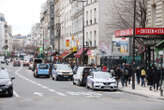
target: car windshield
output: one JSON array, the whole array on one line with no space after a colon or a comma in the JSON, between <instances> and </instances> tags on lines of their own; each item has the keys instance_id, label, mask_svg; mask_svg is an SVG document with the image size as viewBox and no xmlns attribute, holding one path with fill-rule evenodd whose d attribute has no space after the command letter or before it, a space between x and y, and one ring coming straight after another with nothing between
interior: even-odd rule
<instances>
[{"instance_id":1,"label":"car windshield","mask_svg":"<svg viewBox=\"0 0 164 110\"><path fill-rule=\"evenodd\" d=\"M57 70L70 70L68 71L72 70L70 66L68 65L57 65Z\"/></svg>"},{"instance_id":2,"label":"car windshield","mask_svg":"<svg viewBox=\"0 0 164 110\"><path fill-rule=\"evenodd\" d=\"M94 74L94 78L101 79L105 79L113 77L112 76L110 73L106 72L98 72Z\"/></svg>"},{"instance_id":3,"label":"car windshield","mask_svg":"<svg viewBox=\"0 0 164 110\"><path fill-rule=\"evenodd\" d=\"M39 67L39 69L48 69L50 67L46 64L40 64Z\"/></svg>"},{"instance_id":4,"label":"car windshield","mask_svg":"<svg viewBox=\"0 0 164 110\"><path fill-rule=\"evenodd\" d=\"M0 79L9 79L9 76L7 72L2 72L1 70L0 75Z\"/></svg>"}]
</instances>

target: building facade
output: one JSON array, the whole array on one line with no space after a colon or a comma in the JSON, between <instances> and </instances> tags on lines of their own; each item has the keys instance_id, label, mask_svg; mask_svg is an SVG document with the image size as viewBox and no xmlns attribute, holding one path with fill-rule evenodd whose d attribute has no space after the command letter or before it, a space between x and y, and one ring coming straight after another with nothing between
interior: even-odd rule
<instances>
[{"instance_id":1,"label":"building facade","mask_svg":"<svg viewBox=\"0 0 164 110\"><path fill-rule=\"evenodd\" d=\"M50 46L50 18L49 5L49 1L45 1L47 2L42 5L41 15L40 13L40 18L41 32L41 36L43 39L43 47L45 50L49 48Z\"/></svg>"},{"instance_id":2,"label":"building facade","mask_svg":"<svg viewBox=\"0 0 164 110\"><path fill-rule=\"evenodd\" d=\"M5 44L5 29L6 23L5 19L4 14L0 13L0 54L2 54L4 49L3 48Z\"/></svg>"},{"instance_id":3,"label":"building facade","mask_svg":"<svg viewBox=\"0 0 164 110\"><path fill-rule=\"evenodd\" d=\"M40 23L36 23L32 28L31 37L31 41L33 42L31 42L33 46L38 47L42 47L43 45L43 36L41 36L41 30Z\"/></svg>"},{"instance_id":4,"label":"building facade","mask_svg":"<svg viewBox=\"0 0 164 110\"><path fill-rule=\"evenodd\" d=\"M9 25L7 23L5 19L4 14L0 13L0 54L5 54L6 52L6 54L12 51L12 27Z\"/></svg>"}]
</instances>

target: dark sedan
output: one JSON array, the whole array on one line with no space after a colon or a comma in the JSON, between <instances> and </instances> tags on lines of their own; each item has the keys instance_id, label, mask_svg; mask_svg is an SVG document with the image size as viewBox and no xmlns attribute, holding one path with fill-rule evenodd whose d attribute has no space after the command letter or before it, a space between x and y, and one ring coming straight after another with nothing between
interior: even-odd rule
<instances>
[{"instance_id":1,"label":"dark sedan","mask_svg":"<svg viewBox=\"0 0 164 110\"><path fill-rule=\"evenodd\" d=\"M13 81L12 83L13 79L16 79L13 77L10 78L8 72L5 70L0 70L0 94L3 95L8 95L10 97L14 96L13 95Z\"/></svg>"}]
</instances>

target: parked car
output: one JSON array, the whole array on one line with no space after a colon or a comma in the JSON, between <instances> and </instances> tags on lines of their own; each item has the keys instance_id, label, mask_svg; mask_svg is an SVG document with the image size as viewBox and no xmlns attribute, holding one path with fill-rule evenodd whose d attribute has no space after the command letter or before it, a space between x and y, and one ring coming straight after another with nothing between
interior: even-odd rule
<instances>
[{"instance_id":1,"label":"parked car","mask_svg":"<svg viewBox=\"0 0 164 110\"><path fill-rule=\"evenodd\" d=\"M90 88L94 90L116 90L118 89L116 81L112 76L112 74L108 72L96 71L98 72L91 72L91 74L87 77L87 81L86 86L88 88Z\"/></svg>"},{"instance_id":2,"label":"parked car","mask_svg":"<svg viewBox=\"0 0 164 110\"><path fill-rule=\"evenodd\" d=\"M13 65L14 66L21 66L21 62L18 60L14 60Z\"/></svg>"},{"instance_id":3,"label":"parked car","mask_svg":"<svg viewBox=\"0 0 164 110\"><path fill-rule=\"evenodd\" d=\"M68 64L54 64L52 68L52 72L51 76L54 81L54 79L57 80L66 80L71 79L72 81L73 73L73 72L70 65Z\"/></svg>"},{"instance_id":4,"label":"parked car","mask_svg":"<svg viewBox=\"0 0 164 110\"><path fill-rule=\"evenodd\" d=\"M87 77L90 73L92 70L92 68L90 67L78 67L77 72L77 73L73 75L73 82L74 86L75 84L79 86L85 86L86 84Z\"/></svg>"},{"instance_id":5,"label":"parked car","mask_svg":"<svg viewBox=\"0 0 164 110\"><path fill-rule=\"evenodd\" d=\"M50 68L49 64L40 63L42 64L37 64L36 68L34 72L34 77L45 76L50 77L50 71L49 73L50 69Z\"/></svg>"},{"instance_id":6,"label":"parked car","mask_svg":"<svg viewBox=\"0 0 164 110\"><path fill-rule=\"evenodd\" d=\"M6 94L10 97L14 96L13 95L13 79L14 79L16 78L12 77L10 79L9 74L6 70L0 70L0 94Z\"/></svg>"}]
</instances>

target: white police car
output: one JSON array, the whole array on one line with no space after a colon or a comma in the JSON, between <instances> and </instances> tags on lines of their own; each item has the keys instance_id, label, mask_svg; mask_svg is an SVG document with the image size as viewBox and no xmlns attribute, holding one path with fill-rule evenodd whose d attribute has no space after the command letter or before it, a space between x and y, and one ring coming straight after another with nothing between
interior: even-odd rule
<instances>
[{"instance_id":1,"label":"white police car","mask_svg":"<svg viewBox=\"0 0 164 110\"><path fill-rule=\"evenodd\" d=\"M118 87L116 81L112 76L111 73L99 71L94 71L96 72L92 72L87 78L87 82L86 87L89 88L93 89L94 90L110 90L114 91L118 89Z\"/></svg>"}]
</instances>

